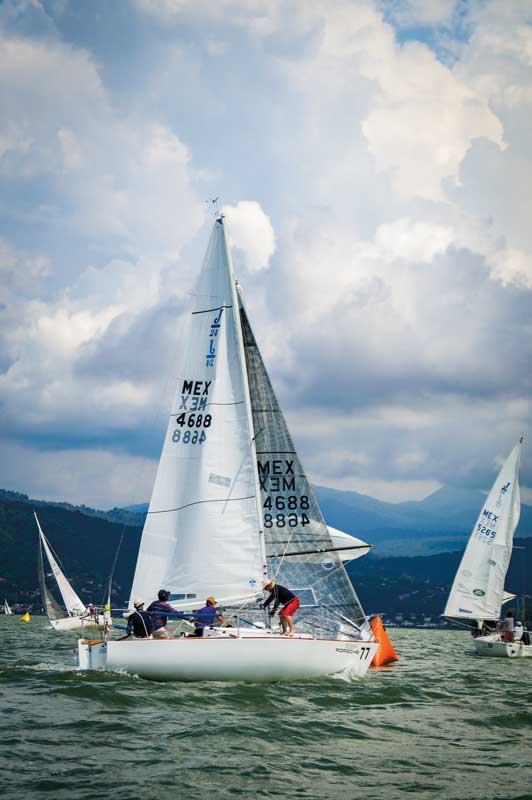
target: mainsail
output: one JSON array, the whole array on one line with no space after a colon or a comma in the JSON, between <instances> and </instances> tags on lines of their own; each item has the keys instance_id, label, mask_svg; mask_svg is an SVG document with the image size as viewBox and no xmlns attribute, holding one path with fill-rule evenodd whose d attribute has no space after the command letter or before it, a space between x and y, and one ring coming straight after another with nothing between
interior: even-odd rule
<instances>
[{"instance_id":1,"label":"mainsail","mask_svg":"<svg viewBox=\"0 0 532 800\"><path fill-rule=\"evenodd\" d=\"M504 583L512 552L513 536L520 517L520 496L518 476L522 439L520 439L504 464L491 490L474 527L455 578L444 612L444 616L481 620L497 620L500 616L501 605L511 597L504 590Z\"/></svg>"},{"instance_id":2,"label":"mainsail","mask_svg":"<svg viewBox=\"0 0 532 800\"><path fill-rule=\"evenodd\" d=\"M222 218L215 223L201 271L187 330L183 340L176 392L142 538L130 599L141 597L147 602L155 598L160 588L170 589L172 603L179 608L198 608L210 594L222 602L239 604L259 594L266 570L263 544L259 535L260 521L254 447L234 277L225 239Z\"/></svg>"},{"instance_id":3,"label":"mainsail","mask_svg":"<svg viewBox=\"0 0 532 800\"><path fill-rule=\"evenodd\" d=\"M4 614L7 615L12 615L12 611L8 603L7 599L4 599Z\"/></svg>"},{"instance_id":4,"label":"mainsail","mask_svg":"<svg viewBox=\"0 0 532 800\"><path fill-rule=\"evenodd\" d=\"M34 515L39 532L40 542L40 573L43 602L46 612L50 619L57 619L65 616L60 606L55 600L46 585L44 567L41 548L43 548L50 566L53 575L56 581L64 604L68 613L78 615L86 612L86 607L72 587L59 566L52 552L49 544L42 530L36 513L34 511Z\"/></svg>"},{"instance_id":5,"label":"mainsail","mask_svg":"<svg viewBox=\"0 0 532 800\"><path fill-rule=\"evenodd\" d=\"M365 615L338 553L334 548L330 534L296 451L267 373L242 301L240 310L249 382L263 515L264 532L270 577L291 589L300 598L301 606L297 619L312 626L317 636L335 638L356 631L349 623L361 625L365 622Z\"/></svg>"}]
</instances>

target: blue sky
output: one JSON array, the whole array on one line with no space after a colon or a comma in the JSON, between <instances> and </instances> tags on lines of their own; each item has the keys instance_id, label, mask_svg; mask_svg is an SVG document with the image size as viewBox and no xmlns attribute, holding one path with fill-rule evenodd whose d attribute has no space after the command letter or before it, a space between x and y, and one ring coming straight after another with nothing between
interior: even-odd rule
<instances>
[{"instance_id":1,"label":"blue sky","mask_svg":"<svg viewBox=\"0 0 532 800\"><path fill-rule=\"evenodd\" d=\"M518 436L531 434L532 194L532 26L527 3L453 0L218 0L122 0L82 3L65 0L8 0L0 4L0 248L2 336L0 353L1 485L37 496L110 507L148 499L172 393L172 366L182 322L212 224L205 198L221 195L238 271L258 340L308 474L316 483L393 500L421 498L445 483L486 489ZM521 474L525 498L532 501L532 460L526 440Z\"/></svg>"}]
</instances>

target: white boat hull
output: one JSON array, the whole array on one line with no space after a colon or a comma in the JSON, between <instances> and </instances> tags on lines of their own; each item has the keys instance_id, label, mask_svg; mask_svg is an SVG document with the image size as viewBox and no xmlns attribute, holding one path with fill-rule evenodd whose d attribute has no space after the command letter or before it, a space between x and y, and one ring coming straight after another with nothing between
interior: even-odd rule
<instances>
[{"instance_id":1,"label":"white boat hull","mask_svg":"<svg viewBox=\"0 0 532 800\"><path fill-rule=\"evenodd\" d=\"M479 637L474 640L474 644L477 654L481 656L517 658L524 657L532 657L532 645L526 645L521 642L515 642L511 643L502 641L499 634L482 637Z\"/></svg>"},{"instance_id":2,"label":"white boat hull","mask_svg":"<svg viewBox=\"0 0 532 800\"><path fill-rule=\"evenodd\" d=\"M103 615L99 615L97 618L93 617L67 617L54 620L49 619L50 626L57 631L66 631L79 630L87 628L93 628L102 627L105 623L105 619Z\"/></svg>"},{"instance_id":3,"label":"white boat hull","mask_svg":"<svg viewBox=\"0 0 532 800\"><path fill-rule=\"evenodd\" d=\"M344 673L347 677L362 677L367 671L379 646L376 642L328 640L319 640L306 637L289 638L273 635L232 635L197 637L183 637L178 639L156 640L131 639L93 643L79 640L79 664L81 669L102 669L123 671L156 681L244 681L263 682L290 681Z\"/></svg>"}]
</instances>

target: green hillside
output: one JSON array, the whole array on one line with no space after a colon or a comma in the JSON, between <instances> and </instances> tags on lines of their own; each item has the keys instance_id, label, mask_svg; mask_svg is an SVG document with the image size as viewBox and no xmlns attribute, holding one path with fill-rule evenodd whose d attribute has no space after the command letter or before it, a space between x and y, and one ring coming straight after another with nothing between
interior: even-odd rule
<instances>
[{"instance_id":1,"label":"green hillside","mask_svg":"<svg viewBox=\"0 0 532 800\"><path fill-rule=\"evenodd\" d=\"M38 559L38 535L33 513L36 508L42 528L58 556L67 576L83 600L100 602L103 596L115 554L123 531L124 536L114 578L113 604L122 604L128 595L140 540L141 528L110 521L100 516L85 513L72 507L68 508L51 504L35 504L27 500L6 500L4 496L0 501L0 597L7 597L11 605L33 604L36 609L40 607L40 596L37 567Z\"/></svg>"},{"instance_id":2,"label":"green hillside","mask_svg":"<svg viewBox=\"0 0 532 800\"><path fill-rule=\"evenodd\" d=\"M4 596L17 610L30 606L37 612L41 606L37 569L38 539L33 510L37 510L44 532L58 555L65 573L83 600L102 602L109 574L122 533L123 539L113 581L113 607L122 607L129 597L144 517L143 508L138 511L114 509L109 512L76 506L33 501L23 494L0 491L0 601ZM377 546L373 553L348 565L348 570L365 609L369 612L382 612L390 622L399 614L420 624L429 616L433 621L438 621L461 556L461 549L424 556L379 558ZM507 587L514 592L531 594L532 554L532 538L515 540L516 548L507 579ZM394 530L389 530L382 533L393 538ZM438 546L439 539L434 537L434 547Z\"/></svg>"}]
</instances>

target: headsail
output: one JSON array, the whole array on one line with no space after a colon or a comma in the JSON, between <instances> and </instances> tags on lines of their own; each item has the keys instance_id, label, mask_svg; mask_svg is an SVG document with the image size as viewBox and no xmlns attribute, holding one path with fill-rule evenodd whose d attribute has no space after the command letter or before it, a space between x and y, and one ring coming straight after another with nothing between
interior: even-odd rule
<instances>
[{"instance_id":1,"label":"headsail","mask_svg":"<svg viewBox=\"0 0 532 800\"><path fill-rule=\"evenodd\" d=\"M260 513L251 422L234 278L226 244L223 220L219 218L215 223L199 279L183 345L176 392L143 534L130 599L140 596L148 602L156 597L160 587L168 588L175 607L196 608L211 594L221 601L240 603L260 592L265 569L264 548L258 533Z\"/></svg>"},{"instance_id":2,"label":"headsail","mask_svg":"<svg viewBox=\"0 0 532 800\"><path fill-rule=\"evenodd\" d=\"M313 625L318 636L334 638L348 635L356 630L348 623L364 624L365 615L338 553L334 549L330 534L312 489L306 477L269 379L243 304L241 299L241 316L251 400L263 513L264 533L269 564L270 577L287 586L299 596L301 604L298 619ZM283 555L300 551L305 553L300 555Z\"/></svg>"},{"instance_id":3,"label":"headsail","mask_svg":"<svg viewBox=\"0 0 532 800\"><path fill-rule=\"evenodd\" d=\"M81 600L72 587L60 568L52 552L48 542L42 530L36 513L34 511L34 515L39 532L40 542L45 553L56 581L64 604L67 610L67 612L78 615L85 612L86 608ZM64 616L59 606L47 588L44 579L44 566L42 562L42 550L41 553L41 580L43 599L43 604L50 619L55 619L59 618L57 615L59 610L60 616Z\"/></svg>"},{"instance_id":4,"label":"headsail","mask_svg":"<svg viewBox=\"0 0 532 800\"><path fill-rule=\"evenodd\" d=\"M504 583L511 556L513 537L520 515L520 495L518 477L522 438L513 449L500 472L473 529L454 581L443 616L482 620L495 620L499 618L501 606L505 600Z\"/></svg>"}]
</instances>

